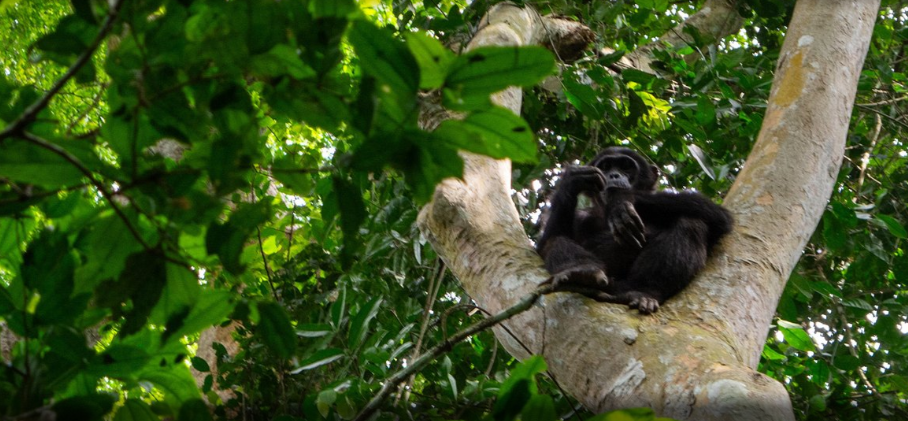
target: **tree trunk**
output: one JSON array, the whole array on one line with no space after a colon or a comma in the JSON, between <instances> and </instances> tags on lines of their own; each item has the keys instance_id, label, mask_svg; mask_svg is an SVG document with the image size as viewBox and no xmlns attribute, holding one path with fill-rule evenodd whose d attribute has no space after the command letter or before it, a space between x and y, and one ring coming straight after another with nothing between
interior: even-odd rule
<instances>
[{"instance_id":1,"label":"tree trunk","mask_svg":"<svg viewBox=\"0 0 908 421\"><path fill-rule=\"evenodd\" d=\"M880 1L840 2L801 0L797 5L782 52L763 127L757 143L724 203L737 217L736 229L715 252L708 267L689 288L665 304L654 316L641 316L623 306L598 303L574 294L563 293L546 296L539 306L508 321L507 326L529 350L502 330L496 330L497 337L512 354L522 359L531 353L544 355L552 374L565 389L593 411L642 406L654 408L659 414L679 419L718 420L791 420L794 414L785 388L779 383L755 371L771 319L783 287L806 242L820 218L839 169L856 86ZM548 277L521 226L510 196L510 162L465 154L464 180L447 180L437 187L433 201L421 211L419 223L434 247L479 306L493 313L508 307ZM539 42L545 26L534 12L508 5L493 7L468 49L480 45L523 45ZM493 96L494 102L520 113L520 89L512 88ZM440 112L425 120L426 127L437 125Z\"/></svg>"}]
</instances>

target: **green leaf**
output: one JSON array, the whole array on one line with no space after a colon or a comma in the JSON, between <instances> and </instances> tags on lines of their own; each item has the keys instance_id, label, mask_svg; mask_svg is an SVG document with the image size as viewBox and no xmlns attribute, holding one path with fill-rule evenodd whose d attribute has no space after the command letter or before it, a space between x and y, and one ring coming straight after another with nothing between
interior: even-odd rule
<instances>
[{"instance_id":1,"label":"green leaf","mask_svg":"<svg viewBox=\"0 0 908 421\"><path fill-rule=\"evenodd\" d=\"M129 296L133 303L132 308L125 313L125 320L118 333L121 337L138 332L145 324L161 295L167 279L165 261L158 255L151 252L141 252L129 256L126 265L117 284L131 286Z\"/></svg>"},{"instance_id":2,"label":"green leaf","mask_svg":"<svg viewBox=\"0 0 908 421\"><path fill-rule=\"evenodd\" d=\"M284 157L279 159L273 164L271 173L281 184L290 189L296 194L306 197L312 196L315 191L315 179L312 173L296 164L292 158Z\"/></svg>"},{"instance_id":3,"label":"green leaf","mask_svg":"<svg viewBox=\"0 0 908 421\"><path fill-rule=\"evenodd\" d=\"M61 400L53 404L51 410L56 413L55 421L99 421L103 420L104 416L111 411L116 400L113 396L105 394L94 394L87 396L79 396Z\"/></svg>"},{"instance_id":4,"label":"green leaf","mask_svg":"<svg viewBox=\"0 0 908 421\"><path fill-rule=\"evenodd\" d=\"M159 421L159 417L153 413L150 407L144 402L138 399L132 398L126 400L118 410L114 417L114 421Z\"/></svg>"},{"instance_id":5,"label":"green leaf","mask_svg":"<svg viewBox=\"0 0 908 421\"><path fill-rule=\"evenodd\" d=\"M649 408L632 408L626 409L612 411L598 415L590 419L589 421L650 421L663 420L663 418L656 418L653 410Z\"/></svg>"},{"instance_id":6,"label":"green leaf","mask_svg":"<svg viewBox=\"0 0 908 421\"><path fill-rule=\"evenodd\" d=\"M200 399L190 399L181 405L177 421L211 421L212 419L211 412L205 402Z\"/></svg>"},{"instance_id":7,"label":"green leaf","mask_svg":"<svg viewBox=\"0 0 908 421\"><path fill-rule=\"evenodd\" d=\"M862 363L861 359L857 357L847 353L842 353L835 356L833 363L833 365L838 368L845 371L852 371L858 369Z\"/></svg>"},{"instance_id":8,"label":"green leaf","mask_svg":"<svg viewBox=\"0 0 908 421\"><path fill-rule=\"evenodd\" d=\"M359 187L336 175L333 179L333 185L337 200L340 213L340 218L344 247L341 257L345 267L349 267L352 261L355 251L361 243L358 242L358 234L359 228L366 216L365 205L362 198L362 193Z\"/></svg>"},{"instance_id":9,"label":"green leaf","mask_svg":"<svg viewBox=\"0 0 908 421\"><path fill-rule=\"evenodd\" d=\"M351 318L351 323L348 335L348 347L355 350L363 341L368 331L369 324L376 315L382 302L382 298L374 298L360 308L356 315Z\"/></svg>"},{"instance_id":10,"label":"green leaf","mask_svg":"<svg viewBox=\"0 0 908 421\"><path fill-rule=\"evenodd\" d=\"M265 344L282 359L289 359L295 352L297 345L297 337L293 327L283 307L273 302L260 302L257 307L260 315L260 319L257 325L259 335Z\"/></svg>"},{"instance_id":11,"label":"green leaf","mask_svg":"<svg viewBox=\"0 0 908 421\"><path fill-rule=\"evenodd\" d=\"M336 17L346 17L359 10L353 0L313 0L309 2L309 10L315 18Z\"/></svg>"},{"instance_id":12,"label":"green leaf","mask_svg":"<svg viewBox=\"0 0 908 421\"><path fill-rule=\"evenodd\" d=\"M174 364L166 367L152 366L147 368L136 376L138 379L148 381L154 384L158 389L164 393L165 399L173 408L179 407L185 402L189 402L200 398L200 394L199 389L194 380L188 367L183 364Z\"/></svg>"},{"instance_id":13,"label":"green leaf","mask_svg":"<svg viewBox=\"0 0 908 421\"><path fill-rule=\"evenodd\" d=\"M43 51L64 56L75 56L86 50L97 33L97 28L89 22L82 19L75 15L69 15L60 20L53 32L40 38L35 44L37 48Z\"/></svg>"},{"instance_id":14,"label":"green leaf","mask_svg":"<svg viewBox=\"0 0 908 421\"><path fill-rule=\"evenodd\" d=\"M769 346L769 344L765 344L762 353L762 357L768 360L775 361L779 361L787 359L784 355L776 351Z\"/></svg>"},{"instance_id":15,"label":"green leaf","mask_svg":"<svg viewBox=\"0 0 908 421\"><path fill-rule=\"evenodd\" d=\"M490 110L472 113L463 120L448 120L442 123L435 133L449 146L489 156L497 159L508 158L516 162L533 163L537 162L537 151L535 137L531 129L524 120L507 109L500 107L495 107Z\"/></svg>"},{"instance_id":16,"label":"green leaf","mask_svg":"<svg viewBox=\"0 0 908 421\"><path fill-rule=\"evenodd\" d=\"M556 420L559 418L556 413L554 403L551 397L547 395L534 395L524 407L520 417L521 421L547 421Z\"/></svg>"},{"instance_id":17,"label":"green leaf","mask_svg":"<svg viewBox=\"0 0 908 421\"><path fill-rule=\"evenodd\" d=\"M112 211L104 213L91 224L91 231L87 234L85 251L86 263L78 268L75 273L76 293L93 291L96 286L105 280L116 279L122 272L126 265L126 259L131 254L140 251L142 247L129 230L121 218Z\"/></svg>"},{"instance_id":18,"label":"green leaf","mask_svg":"<svg viewBox=\"0 0 908 421\"><path fill-rule=\"evenodd\" d=\"M196 274L188 268L171 263L167 263L166 270L166 282L160 299L150 315L150 322L161 325L166 325L171 322L174 315L181 314L185 317L187 312L199 302L199 297L202 292ZM167 325L169 330L174 326Z\"/></svg>"},{"instance_id":19,"label":"green leaf","mask_svg":"<svg viewBox=\"0 0 908 421\"><path fill-rule=\"evenodd\" d=\"M626 127L634 127L644 115L648 112L648 108L638 94L632 90L627 90L628 98L628 114L625 123Z\"/></svg>"},{"instance_id":20,"label":"green leaf","mask_svg":"<svg viewBox=\"0 0 908 421\"><path fill-rule=\"evenodd\" d=\"M260 224L264 223L271 216L269 202L261 201L253 204L241 203L225 225L215 221L209 228L206 235L206 244L209 254L217 254L226 270L235 274L241 273L245 269L240 260L240 256L248 238Z\"/></svg>"},{"instance_id":21,"label":"green leaf","mask_svg":"<svg viewBox=\"0 0 908 421\"><path fill-rule=\"evenodd\" d=\"M503 387L498 398L493 407L492 414L496 421L512 421L522 412L533 395L530 389L530 385L535 382L522 378L514 382L506 391Z\"/></svg>"},{"instance_id":22,"label":"green leaf","mask_svg":"<svg viewBox=\"0 0 908 421\"><path fill-rule=\"evenodd\" d=\"M452 65L445 81L445 105L454 109L474 109L479 102L488 102L488 95L511 86L532 86L555 72L555 61L553 55L545 48L538 46L512 47L495 47L490 46L477 48L458 57Z\"/></svg>"},{"instance_id":23,"label":"green leaf","mask_svg":"<svg viewBox=\"0 0 908 421\"><path fill-rule=\"evenodd\" d=\"M278 44L266 53L253 56L249 65L253 72L266 77L275 77L285 75L289 75L294 78L300 80L315 77L317 72L303 62L298 53L296 48L286 44Z\"/></svg>"},{"instance_id":24,"label":"green leaf","mask_svg":"<svg viewBox=\"0 0 908 421\"><path fill-rule=\"evenodd\" d=\"M4 177L14 181L45 186L49 188L54 188L70 186L81 183L83 175L74 165L59 155L41 147L18 139L15 139L0 143L0 177Z\"/></svg>"},{"instance_id":25,"label":"green leaf","mask_svg":"<svg viewBox=\"0 0 908 421\"><path fill-rule=\"evenodd\" d=\"M782 320L779 320L777 325L787 343L796 349L803 351L815 351L815 346L808 334L800 325Z\"/></svg>"},{"instance_id":26,"label":"green leaf","mask_svg":"<svg viewBox=\"0 0 908 421\"><path fill-rule=\"evenodd\" d=\"M301 337L307 337L312 338L325 336L331 333L333 330L330 325L326 324L297 324L297 335Z\"/></svg>"},{"instance_id":27,"label":"green leaf","mask_svg":"<svg viewBox=\"0 0 908 421\"><path fill-rule=\"evenodd\" d=\"M384 30L377 27L369 21L360 19L353 22L348 34L348 39L353 46L361 62L362 69L372 75L381 83L386 85L400 96L411 96L415 94L419 85L419 67L413 56L402 43L396 40Z\"/></svg>"},{"instance_id":28,"label":"green leaf","mask_svg":"<svg viewBox=\"0 0 908 421\"><path fill-rule=\"evenodd\" d=\"M206 360L197 356L191 357L191 366L196 370L200 372L210 372L210 366Z\"/></svg>"},{"instance_id":29,"label":"green leaf","mask_svg":"<svg viewBox=\"0 0 908 421\"><path fill-rule=\"evenodd\" d=\"M336 348L329 348L327 349L322 349L317 351L311 356L302 361L299 367L291 371L290 374L298 374L301 372L309 370L331 363L344 357L343 350Z\"/></svg>"},{"instance_id":30,"label":"green leaf","mask_svg":"<svg viewBox=\"0 0 908 421\"><path fill-rule=\"evenodd\" d=\"M887 228L891 234L893 234L895 237L903 239L908 238L908 231L894 218L890 216L886 215L877 215L875 220L881 222L881 225Z\"/></svg>"},{"instance_id":31,"label":"green leaf","mask_svg":"<svg viewBox=\"0 0 908 421\"><path fill-rule=\"evenodd\" d=\"M409 48L420 68L420 88L425 89L434 89L442 86L447 75L448 68L455 59L454 54L445 47L435 38L423 32L408 32L405 36Z\"/></svg>"},{"instance_id":32,"label":"green leaf","mask_svg":"<svg viewBox=\"0 0 908 421\"><path fill-rule=\"evenodd\" d=\"M103 352L93 359L89 365L87 373L98 377L127 378L131 377L144 367L150 360L150 354L138 346L114 343Z\"/></svg>"},{"instance_id":33,"label":"green leaf","mask_svg":"<svg viewBox=\"0 0 908 421\"><path fill-rule=\"evenodd\" d=\"M463 161L454 149L440 142L430 134L422 131L406 132L407 138L415 147L410 150L406 156L407 160L396 161L394 166L404 173L407 184L413 191L415 200L420 204L428 202L431 198L437 184L447 177L462 177L463 171Z\"/></svg>"},{"instance_id":34,"label":"green leaf","mask_svg":"<svg viewBox=\"0 0 908 421\"><path fill-rule=\"evenodd\" d=\"M200 291L198 298L191 309L177 329L172 330L169 338L179 338L199 332L213 325L221 323L233 310L236 305L233 293L225 290L215 290L205 289ZM169 320L168 325L172 324Z\"/></svg>"}]
</instances>

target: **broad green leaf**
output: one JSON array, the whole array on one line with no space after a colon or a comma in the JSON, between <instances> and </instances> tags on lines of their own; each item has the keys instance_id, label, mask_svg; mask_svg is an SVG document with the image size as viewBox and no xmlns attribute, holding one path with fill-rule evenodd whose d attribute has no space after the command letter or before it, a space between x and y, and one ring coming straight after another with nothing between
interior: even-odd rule
<instances>
[{"instance_id":1,"label":"broad green leaf","mask_svg":"<svg viewBox=\"0 0 908 421\"><path fill-rule=\"evenodd\" d=\"M200 372L210 372L210 367L207 361L197 356L191 357L191 367Z\"/></svg>"},{"instance_id":2,"label":"broad green leaf","mask_svg":"<svg viewBox=\"0 0 908 421\"><path fill-rule=\"evenodd\" d=\"M166 270L166 282L160 298L150 317L151 322L160 325L167 325L168 329L174 328L170 323L174 315L181 314L186 317L186 313L198 303L201 291L196 274L187 268L171 263L167 263Z\"/></svg>"},{"instance_id":3,"label":"broad green leaf","mask_svg":"<svg viewBox=\"0 0 908 421\"><path fill-rule=\"evenodd\" d=\"M781 361L787 359L784 355L776 351L769 346L769 344L765 344L761 355L763 358L774 361Z\"/></svg>"},{"instance_id":4,"label":"broad green leaf","mask_svg":"<svg viewBox=\"0 0 908 421\"><path fill-rule=\"evenodd\" d=\"M56 414L55 421L99 421L103 420L105 415L111 411L116 400L114 396L106 394L92 394L90 395L73 397L61 400L53 404L51 410Z\"/></svg>"},{"instance_id":5,"label":"broad green leaf","mask_svg":"<svg viewBox=\"0 0 908 421\"><path fill-rule=\"evenodd\" d=\"M886 227L890 232L895 237L903 239L908 238L908 231L903 227L901 223L894 218L890 216L886 215L877 215L876 219L881 222L881 225Z\"/></svg>"},{"instance_id":6,"label":"broad green leaf","mask_svg":"<svg viewBox=\"0 0 908 421\"><path fill-rule=\"evenodd\" d=\"M152 412L151 408L144 402L138 399L132 398L126 400L118 410L114 417L114 421L158 421L160 418Z\"/></svg>"},{"instance_id":7,"label":"broad green leaf","mask_svg":"<svg viewBox=\"0 0 908 421\"><path fill-rule=\"evenodd\" d=\"M524 120L507 109L500 107L495 107L485 111L471 113L465 120L446 120L434 133L449 146L489 156L497 159L508 158L516 162L537 163L537 151L535 137L531 129Z\"/></svg>"},{"instance_id":8,"label":"broad green leaf","mask_svg":"<svg viewBox=\"0 0 908 421\"><path fill-rule=\"evenodd\" d=\"M275 303L269 302L260 302L257 307L260 315L260 319L257 325L259 335L265 344L282 359L287 359L291 357L295 351L297 346L297 337L289 319L283 307Z\"/></svg>"},{"instance_id":9,"label":"broad green leaf","mask_svg":"<svg viewBox=\"0 0 908 421\"><path fill-rule=\"evenodd\" d=\"M386 85L400 96L406 97L414 95L418 89L420 77L418 64L411 54L402 43L392 37L389 33L366 20L359 19L354 21L348 33L348 39L353 46L362 65L362 69L372 75L381 83Z\"/></svg>"},{"instance_id":10,"label":"broad green leaf","mask_svg":"<svg viewBox=\"0 0 908 421\"><path fill-rule=\"evenodd\" d=\"M490 46L477 48L457 58L451 66L445 82L445 105L454 109L474 109L478 97L488 103L488 95L511 86L531 86L555 71L555 61L553 55L547 49L537 46L515 47L494 47Z\"/></svg>"},{"instance_id":11,"label":"broad green leaf","mask_svg":"<svg viewBox=\"0 0 908 421\"><path fill-rule=\"evenodd\" d=\"M455 60L454 54L443 45L435 38L423 32L411 32L404 35L407 41L407 45L417 62L420 68L420 88L425 89L433 89L441 87L444 82L447 75L448 66Z\"/></svg>"},{"instance_id":12,"label":"broad green leaf","mask_svg":"<svg viewBox=\"0 0 908 421\"><path fill-rule=\"evenodd\" d=\"M137 375L138 379L148 381L152 383L160 390L164 393L165 401L171 404L174 408L179 407L182 403L194 400L200 398L200 393L195 381L190 372L189 368L182 364L174 364L166 367L152 366L143 371Z\"/></svg>"},{"instance_id":13,"label":"broad green leaf","mask_svg":"<svg viewBox=\"0 0 908 421\"><path fill-rule=\"evenodd\" d=\"M125 313L126 320L117 333L122 337L138 332L145 324L161 296L163 290L167 280L165 260L160 256L151 252L142 252L131 255L127 258L126 265L118 281L114 282L128 291L133 304L131 309Z\"/></svg>"},{"instance_id":14,"label":"broad green leaf","mask_svg":"<svg viewBox=\"0 0 908 421\"><path fill-rule=\"evenodd\" d=\"M113 378L130 378L145 367L150 360L151 356L146 351L139 347L132 345L114 343L90 362L87 372L92 375L99 377L107 376Z\"/></svg>"},{"instance_id":15,"label":"broad green leaf","mask_svg":"<svg viewBox=\"0 0 908 421\"><path fill-rule=\"evenodd\" d=\"M49 188L71 186L81 183L84 175L79 169L60 155L36 145L17 139L13 139L0 143L0 176L15 181L45 186Z\"/></svg>"},{"instance_id":16,"label":"broad green leaf","mask_svg":"<svg viewBox=\"0 0 908 421\"><path fill-rule=\"evenodd\" d=\"M304 63L297 52L297 49L287 44L278 44L266 53L257 55L252 57L250 63L250 68L253 72L266 77L278 77L286 74L296 79L300 80L310 78L316 76L316 72L310 67Z\"/></svg>"},{"instance_id":17,"label":"broad green leaf","mask_svg":"<svg viewBox=\"0 0 908 421\"><path fill-rule=\"evenodd\" d=\"M374 317L376 316L383 300L380 298L374 298L362 306L355 316L351 317L350 329L348 335L348 347L355 350L363 341L368 331L369 325Z\"/></svg>"},{"instance_id":18,"label":"broad green leaf","mask_svg":"<svg viewBox=\"0 0 908 421\"><path fill-rule=\"evenodd\" d=\"M296 194L306 197L313 196L315 187L315 179L310 171L311 169L302 168L289 157L285 157L277 160L273 165L271 173L281 184L290 189Z\"/></svg>"},{"instance_id":19,"label":"broad green leaf","mask_svg":"<svg viewBox=\"0 0 908 421\"><path fill-rule=\"evenodd\" d=\"M796 349L804 351L815 351L815 346L808 334L800 325L782 320L779 320L777 325L784 338L787 343Z\"/></svg>"},{"instance_id":20,"label":"broad green leaf","mask_svg":"<svg viewBox=\"0 0 908 421\"><path fill-rule=\"evenodd\" d=\"M181 405L177 421L211 421L212 419L211 412L204 400L198 399L190 399Z\"/></svg>"},{"instance_id":21,"label":"broad green leaf","mask_svg":"<svg viewBox=\"0 0 908 421\"><path fill-rule=\"evenodd\" d=\"M604 118L605 108L596 91L589 85L575 81L573 77L564 77L563 80L565 97L570 103L584 114L588 119L597 120Z\"/></svg>"},{"instance_id":22,"label":"broad green leaf","mask_svg":"<svg viewBox=\"0 0 908 421\"><path fill-rule=\"evenodd\" d=\"M535 395L527 402L522 411L520 417L521 421L549 421L558 419L555 409L554 403L550 395Z\"/></svg>"},{"instance_id":23,"label":"broad green leaf","mask_svg":"<svg viewBox=\"0 0 908 421\"><path fill-rule=\"evenodd\" d=\"M297 368L291 371L290 374L298 374L304 371L309 370L331 363L344 357L343 350L336 348L330 348L326 349L322 349L317 351L311 356L300 362L300 367Z\"/></svg>"},{"instance_id":24,"label":"broad green leaf","mask_svg":"<svg viewBox=\"0 0 908 421\"><path fill-rule=\"evenodd\" d=\"M493 407L492 414L496 421L512 421L523 411L525 406L533 396L533 394L530 389L532 383L535 388L535 381L522 378L515 382L507 389L502 388L499 394L498 398Z\"/></svg>"},{"instance_id":25,"label":"broad green leaf","mask_svg":"<svg viewBox=\"0 0 908 421\"><path fill-rule=\"evenodd\" d=\"M253 204L241 203L225 224L214 222L208 229L206 236L206 244L209 254L218 254L225 269L234 274L238 274L245 270L239 259L248 237L255 231L256 227L263 223L271 216L269 202L261 201Z\"/></svg>"},{"instance_id":26,"label":"broad green leaf","mask_svg":"<svg viewBox=\"0 0 908 421\"><path fill-rule=\"evenodd\" d=\"M71 15L63 18L57 25L53 32L39 39L36 43L36 47L43 51L64 56L75 56L86 50L97 33L97 27L75 15Z\"/></svg>"},{"instance_id":27,"label":"broad green leaf","mask_svg":"<svg viewBox=\"0 0 908 421\"><path fill-rule=\"evenodd\" d=\"M836 355L833 361L833 365L838 368L842 370L848 371L852 371L859 368L862 364L861 359L850 354L844 351L843 353Z\"/></svg>"},{"instance_id":28,"label":"broad green leaf","mask_svg":"<svg viewBox=\"0 0 908 421\"><path fill-rule=\"evenodd\" d=\"M653 410L649 408L632 408L626 409L612 411L601 414L589 419L591 421L650 421L669 420L662 418L656 418Z\"/></svg>"},{"instance_id":29,"label":"broad green leaf","mask_svg":"<svg viewBox=\"0 0 908 421\"><path fill-rule=\"evenodd\" d=\"M309 3L309 10L315 18L333 17L346 17L359 10L353 0L311 0Z\"/></svg>"},{"instance_id":30,"label":"broad green leaf","mask_svg":"<svg viewBox=\"0 0 908 421\"><path fill-rule=\"evenodd\" d=\"M127 258L130 254L140 251L142 247L126 226L122 219L111 210L101 215L93 223L86 239L85 255L88 261L75 271L76 293L93 291L100 282L110 279L116 279L122 272L125 267Z\"/></svg>"},{"instance_id":31,"label":"broad green leaf","mask_svg":"<svg viewBox=\"0 0 908 421\"><path fill-rule=\"evenodd\" d=\"M233 294L229 291L204 289L199 291L199 295L197 300L193 305L191 309L177 329L170 334L170 338L180 338L187 335L191 335L201 331L213 325L221 323L233 310L236 305ZM168 321L168 326L173 322Z\"/></svg>"},{"instance_id":32,"label":"broad green leaf","mask_svg":"<svg viewBox=\"0 0 908 421\"><path fill-rule=\"evenodd\" d=\"M395 163L395 167L400 169L404 173L406 182L412 190L417 203L427 203L431 198L437 184L446 178L451 177L461 178L463 173L463 161L457 153L456 149L437 141L430 133L420 132L406 132L407 139L416 147L409 152L407 160Z\"/></svg>"},{"instance_id":33,"label":"broad green leaf","mask_svg":"<svg viewBox=\"0 0 908 421\"><path fill-rule=\"evenodd\" d=\"M346 268L351 264L354 252L360 243L357 241L359 228L366 216L365 205L362 198L362 193L359 187L349 182L345 179L337 175L333 179L333 183L340 212L340 219L343 236L344 247L341 258Z\"/></svg>"}]
</instances>

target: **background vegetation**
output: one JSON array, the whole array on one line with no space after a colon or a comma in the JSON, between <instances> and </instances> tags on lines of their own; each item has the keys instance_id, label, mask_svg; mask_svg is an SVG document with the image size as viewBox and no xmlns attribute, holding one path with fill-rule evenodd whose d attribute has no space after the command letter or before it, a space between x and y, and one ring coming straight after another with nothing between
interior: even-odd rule
<instances>
[{"instance_id":1,"label":"background vegetation","mask_svg":"<svg viewBox=\"0 0 908 421\"><path fill-rule=\"evenodd\" d=\"M413 225L418 211L439 180L462 172L456 148L514 160L514 198L531 238L538 233L543 208L562 164L585 161L604 145L626 144L644 153L662 168L664 188L693 188L719 199L732 183L756 137L793 1L760 0L741 7L745 30L724 40L711 40L689 31L690 48L657 52L658 75L619 68L619 56L665 33L699 8L698 1L531 2L537 9L577 18L597 32L596 46L617 49L616 54L593 54L561 70L561 87L553 92L532 86L555 71L555 58L542 48L491 49L458 58L444 48L460 49L491 2L449 0L143 1L106 2L91 0L0 3L0 291L4 365L0 369L0 417L27 420L53 410L59 419L209 419L202 395L215 405L214 418L273 419L351 419L389 376L481 315ZM906 10L904 2L884 0L860 84L845 161L827 211L788 284L760 368L786 385L802 419L896 419L908 417L908 314L905 198L908 194L907 152L900 137L906 127ZM545 362L535 358L519 364L499 348L490 332L483 332L456 346L413 379L382 407L386 419L514 419L591 418L544 375ZM416 126L420 105L436 99L468 116L429 134ZM195 339L212 324L232 327L234 344L214 343L217 367L196 356ZM526 86L522 119L489 105L486 95L511 83ZM648 418L646 411L625 415Z\"/></svg>"}]
</instances>

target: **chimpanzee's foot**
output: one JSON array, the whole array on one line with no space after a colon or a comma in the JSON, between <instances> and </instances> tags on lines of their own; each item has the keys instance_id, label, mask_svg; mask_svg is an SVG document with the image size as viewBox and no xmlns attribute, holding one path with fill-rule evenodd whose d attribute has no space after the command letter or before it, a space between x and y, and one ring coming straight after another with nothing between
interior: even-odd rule
<instances>
[{"instance_id":1,"label":"chimpanzee's foot","mask_svg":"<svg viewBox=\"0 0 908 421\"><path fill-rule=\"evenodd\" d=\"M554 291L558 291L565 285L570 285L598 290L602 290L608 286L609 282L608 278L600 266L593 264L584 264L564 270L552 276L552 283Z\"/></svg>"},{"instance_id":2,"label":"chimpanzee's foot","mask_svg":"<svg viewBox=\"0 0 908 421\"><path fill-rule=\"evenodd\" d=\"M642 314L650 314L656 312L659 308L659 301L648 294L636 291L633 291L622 294L622 298L626 298L628 306L633 309L637 309Z\"/></svg>"}]
</instances>

